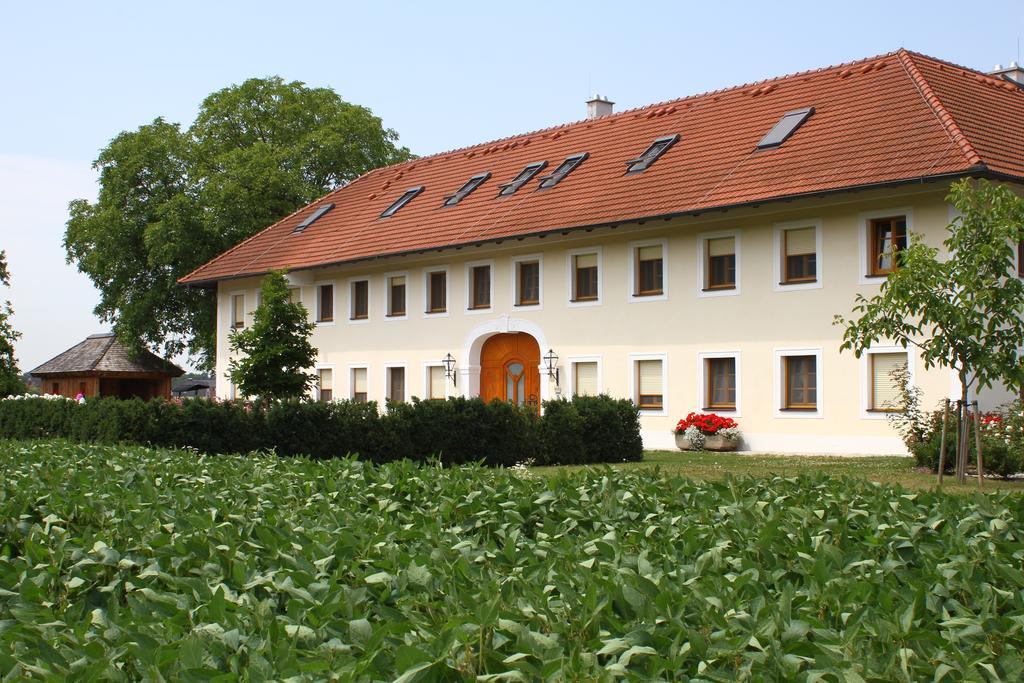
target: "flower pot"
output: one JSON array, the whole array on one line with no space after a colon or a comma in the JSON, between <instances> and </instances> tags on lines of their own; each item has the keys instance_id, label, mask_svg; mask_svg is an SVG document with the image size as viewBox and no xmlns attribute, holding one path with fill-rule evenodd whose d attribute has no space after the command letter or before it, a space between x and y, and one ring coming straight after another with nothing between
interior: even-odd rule
<instances>
[{"instance_id":1,"label":"flower pot","mask_svg":"<svg viewBox=\"0 0 1024 683\"><path fill-rule=\"evenodd\" d=\"M689 439L682 433L675 433L675 441L676 445L679 450L695 450Z\"/></svg>"},{"instance_id":2,"label":"flower pot","mask_svg":"<svg viewBox=\"0 0 1024 683\"><path fill-rule=\"evenodd\" d=\"M711 451L734 451L738 449L739 441L737 438L727 438L716 434L714 435L705 435L704 449Z\"/></svg>"}]
</instances>

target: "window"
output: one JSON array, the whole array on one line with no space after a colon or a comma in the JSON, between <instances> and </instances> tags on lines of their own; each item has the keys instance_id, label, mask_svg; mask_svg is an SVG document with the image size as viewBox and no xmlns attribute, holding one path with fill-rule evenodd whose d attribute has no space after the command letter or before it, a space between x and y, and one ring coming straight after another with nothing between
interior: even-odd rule
<instances>
[{"instance_id":1,"label":"window","mask_svg":"<svg viewBox=\"0 0 1024 683\"><path fill-rule=\"evenodd\" d=\"M635 365L637 405L641 411L662 410L664 406L663 397L663 362L659 360L636 360Z\"/></svg>"},{"instance_id":2,"label":"window","mask_svg":"<svg viewBox=\"0 0 1024 683\"><path fill-rule=\"evenodd\" d=\"M334 319L333 315L334 305L334 288L333 284L324 284L318 286L317 290L318 310L317 322L332 322Z\"/></svg>"},{"instance_id":3,"label":"window","mask_svg":"<svg viewBox=\"0 0 1024 683\"><path fill-rule=\"evenodd\" d=\"M895 271L898 267L899 256L898 252L906 248L907 244L907 223L906 216L893 216L895 217L877 218L869 220L868 271L869 276L883 276Z\"/></svg>"},{"instance_id":4,"label":"window","mask_svg":"<svg viewBox=\"0 0 1024 683\"><path fill-rule=\"evenodd\" d=\"M736 410L736 359L732 357L704 358L705 369L706 395L704 405L705 409L720 410Z\"/></svg>"},{"instance_id":5,"label":"window","mask_svg":"<svg viewBox=\"0 0 1024 683\"><path fill-rule=\"evenodd\" d=\"M431 400L444 400L446 397L446 380L444 366L436 365L427 367L427 398Z\"/></svg>"},{"instance_id":6,"label":"window","mask_svg":"<svg viewBox=\"0 0 1024 683\"><path fill-rule=\"evenodd\" d=\"M309 216L302 221L293 229L292 233L300 233L329 211L335 206L332 202L321 206L313 211Z\"/></svg>"},{"instance_id":7,"label":"window","mask_svg":"<svg viewBox=\"0 0 1024 683\"><path fill-rule=\"evenodd\" d=\"M783 357L784 388L783 407L787 410L816 410L818 406L817 387L817 357L813 355L789 355Z\"/></svg>"},{"instance_id":8,"label":"window","mask_svg":"<svg viewBox=\"0 0 1024 683\"><path fill-rule=\"evenodd\" d=\"M426 312L430 314L443 313L447 311L447 271L443 270L433 270L426 273L427 295L427 305Z\"/></svg>"},{"instance_id":9,"label":"window","mask_svg":"<svg viewBox=\"0 0 1024 683\"><path fill-rule=\"evenodd\" d=\"M600 393L598 369L598 363L594 361L573 362L573 389L574 395L583 396L595 396Z\"/></svg>"},{"instance_id":10,"label":"window","mask_svg":"<svg viewBox=\"0 0 1024 683\"><path fill-rule=\"evenodd\" d=\"M638 246L634 251L635 257L635 271L634 296L638 297L660 295L664 293L664 250L662 245Z\"/></svg>"},{"instance_id":11,"label":"window","mask_svg":"<svg viewBox=\"0 0 1024 683\"><path fill-rule=\"evenodd\" d=\"M405 367L389 367L387 370L387 392L386 397L389 401L400 402L405 402Z\"/></svg>"},{"instance_id":12,"label":"window","mask_svg":"<svg viewBox=\"0 0 1024 683\"><path fill-rule=\"evenodd\" d=\"M452 206L458 203L477 188L491 176L490 172L476 175L471 178L454 194L445 198L444 206Z\"/></svg>"},{"instance_id":13,"label":"window","mask_svg":"<svg viewBox=\"0 0 1024 683\"><path fill-rule=\"evenodd\" d=\"M301 288L297 287L289 288L289 301L292 303L301 303Z\"/></svg>"},{"instance_id":14,"label":"window","mask_svg":"<svg viewBox=\"0 0 1024 683\"><path fill-rule=\"evenodd\" d=\"M542 178L538 189L547 189L555 186L589 157L589 153L583 153L568 157L549 175Z\"/></svg>"},{"instance_id":15,"label":"window","mask_svg":"<svg viewBox=\"0 0 1024 683\"><path fill-rule=\"evenodd\" d=\"M381 218L389 217L393 215L408 203L416 196L423 191L424 187L422 186L418 186L405 191L400 197L383 212L381 214Z\"/></svg>"},{"instance_id":16,"label":"window","mask_svg":"<svg viewBox=\"0 0 1024 683\"><path fill-rule=\"evenodd\" d=\"M536 174L547 166L547 162L543 161L527 165L513 180L508 183L502 185L498 196L506 196L514 194L517 190L532 179Z\"/></svg>"},{"instance_id":17,"label":"window","mask_svg":"<svg viewBox=\"0 0 1024 683\"><path fill-rule=\"evenodd\" d=\"M470 290L469 309L488 309L491 305L491 265L477 265L469 268Z\"/></svg>"},{"instance_id":18,"label":"window","mask_svg":"<svg viewBox=\"0 0 1024 683\"><path fill-rule=\"evenodd\" d=\"M350 283L351 303L350 320L364 320L368 319L369 305L369 280L357 280Z\"/></svg>"},{"instance_id":19,"label":"window","mask_svg":"<svg viewBox=\"0 0 1024 683\"><path fill-rule=\"evenodd\" d=\"M645 170L649 167L679 139L679 134L670 136L662 137L655 140L643 154L636 158L626 162L627 166L627 173L637 173Z\"/></svg>"},{"instance_id":20,"label":"window","mask_svg":"<svg viewBox=\"0 0 1024 683\"><path fill-rule=\"evenodd\" d=\"M401 317L406 315L406 278L403 274L398 276L391 276L387 278L388 288L388 304L387 315L390 317Z\"/></svg>"},{"instance_id":21,"label":"window","mask_svg":"<svg viewBox=\"0 0 1024 683\"><path fill-rule=\"evenodd\" d=\"M535 306L540 304L540 261L531 259L515 261L516 293L515 306Z\"/></svg>"},{"instance_id":22,"label":"window","mask_svg":"<svg viewBox=\"0 0 1024 683\"><path fill-rule=\"evenodd\" d=\"M244 294L234 294L231 299L232 303L231 307L232 315L232 321L231 328L243 328L245 324L245 315Z\"/></svg>"},{"instance_id":23,"label":"window","mask_svg":"<svg viewBox=\"0 0 1024 683\"><path fill-rule=\"evenodd\" d=\"M51 386L51 394L54 395L60 395L60 386L58 382L53 382Z\"/></svg>"},{"instance_id":24,"label":"window","mask_svg":"<svg viewBox=\"0 0 1024 683\"><path fill-rule=\"evenodd\" d=\"M719 289L734 289L736 285L736 267L735 238L730 236L707 239L705 243L706 262L705 267L706 280L704 288L710 290Z\"/></svg>"},{"instance_id":25,"label":"window","mask_svg":"<svg viewBox=\"0 0 1024 683\"><path fill-rule=\"evenodd\" d=\"M784 227L778 232L780 253L779 268L779 285L797 285L817 282L818 276L818 228L814 225L795 227Z\"/></svg>"},{"instance_id":26,"label":"window","mask_svg":"<svg viewBox=\"0 0 1024 683\"><path fill-rule=\"evenodd\" d=\"M794 133L814 112L813 106L807 108L799 109L786 112L780 120L761 140L756 147L759 149L765 149L778 147Z\"/></svg>"},{"instance_id":27,"label":"window","mask_svg":"<svg viewBox=\"0 0 1024 683\"><path fill-rule=\"evenodd\" d=\"M353 401L364 403L368 401L368 369L364 367L351 368L351 397Z\"/></svg>"},{"instance_id":28,"label":"window","mask_svg":"<svg viewBox=\"0 0 1024 683\"><path fill-rule=\"evenodd\" d=\"M318 388L320 401L331 401L333 396L333 370L329 368L322 368L318 370Z\"/></svg>"},{"instance_id":29,"label":"window","mask_svg":"<svg viewBox=\"0 0 1024 683\"><path fill-rule=\"evenodd\" d=\"M596 301L599 297L598 253L579 253L571 256L572 262L572 285L571 298L572 302Z\"/></svg>"},{"instance_id":30,"label":"window","mask_svg":"<svg viewBox=\"0 0 1024 683\"><path fill-rule=\"evenodd\" d=\"M898 370L906 369L908 365L908 357L906 352L868 352L870 380L870 395L868 403L869 411L882 412L901 412L903 403L900 389L894 375Z\"/></svg>"}]
</instances>

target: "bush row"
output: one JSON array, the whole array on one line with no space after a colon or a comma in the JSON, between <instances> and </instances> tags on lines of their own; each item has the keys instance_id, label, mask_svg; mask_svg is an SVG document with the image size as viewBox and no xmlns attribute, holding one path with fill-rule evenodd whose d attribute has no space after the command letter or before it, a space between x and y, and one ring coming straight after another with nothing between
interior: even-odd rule
<instances>
[{"instance_id":1,"label":"bush row","mask_svg":"<svg viewBox=\"0 0 1024 683\"><path fill-rule=\"evenodd\" d=\"M637 410L630 401L598 396L546 402L543 416L505 402L462 398L394 404L382 414L375 403L290 401L270 403L215 402L201 399L179 401L97 398L80 403L63 399L23 398L0 400L0 438L60 437L82 442L127 443L169 447L190 447L205 453L233 453L273 449L281 455L305 455L322 459L352 454L378 462L407 458L420 461L436 458L447 464L480 461L490 465L509 465L533 459L537 464L576 464L641 460L642 448Z\"/></svg>"}]
</instances>

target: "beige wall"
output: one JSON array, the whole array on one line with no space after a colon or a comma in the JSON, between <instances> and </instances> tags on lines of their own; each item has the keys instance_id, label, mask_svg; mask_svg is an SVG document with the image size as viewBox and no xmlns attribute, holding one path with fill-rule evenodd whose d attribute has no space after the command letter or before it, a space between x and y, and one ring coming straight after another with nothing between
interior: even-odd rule
<instances>
[{"instance_id":1,"label":"beige wall","mask_svg":"<svg viewBox=\"0 0 1024 683\"><path fill-rule=\"evenodd\" d=\"M408 395L424 396L427 364L436 363L449 352L458 360L459 380L452 393L476 395L479 346L488 335L507 330L528 332L537 337L543 355L550 347L560 357L562 392L570 391L568 364L573 357L599 358L601 386L612 395L633 397L632 367L637 354L652 354L666 361L665 410L641 417L647 447L672 447L671 429L679 418L703 407L700 354L735 351L738 358L738 418L750 449L781 452L900 453L904 447L883 417L867 413L866 361L839 351L841 331L831 323L836 313L849 313L856 294L877 292L877 282L865 279L865 224L869 216L906 212L910 228L938 246L951 216L943 187L924 185L908 189L845 194L829 199L810 199L691 218L653 221L585 232L389 259L376 263L291 273L302 288L302 300L315 316L315 285L325 282L336 283L335 323L317 326L311 342L320 350L320 367L334 368L334 397L349 397L351 366L369 367L369 399L384 401L386 366L405 365ZM777 229L793 222L819 226L818 287L779 288ZM780 412L779 354L790 348L821 354L819 411L813 415ZM738 287L734 295L707 296L700 289L700 247L704 233L734 232L738 239ZM631 247L635 241L665 240L667 293L663 300L633 300L630 275ZM569 305L568 251L593 246L601 247L601 305ZM226 373L232 294L245 292L247 316L255 305L258 279L224 281L219 286L217 396L230 396ZM543 256L541 306L518 310L513 304L513 258L534 253ZM467 263L494 261L492 309L486 312L467 311ZM449 313L434 317L424 315L425 268L448 267ZM925 370L919 361L911 363L928 407L949 394L954 385L948 369ZM407 273L407 318L395 320L384 319L386 275ZM349 278L370 277L370 321L362 323L349 322ZM556 396L557 387L542 378L542 399ZM986 403L1001 403L1006 396L990 392Z\"/></svg>"}]
</instances>

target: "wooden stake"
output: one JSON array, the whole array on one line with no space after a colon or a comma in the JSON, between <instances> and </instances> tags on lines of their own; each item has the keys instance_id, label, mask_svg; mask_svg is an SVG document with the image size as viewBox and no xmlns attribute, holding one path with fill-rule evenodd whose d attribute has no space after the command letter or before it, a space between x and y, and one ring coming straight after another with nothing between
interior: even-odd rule
<instances>
[{"instance_id":1,"label":"wooden stake","mask_svg":"<svg viewBox=\"0 0 1024 683\"><path fill-rule=\"evenodd\" d=\"M943 483L946 451L947 424L950 402L947 397L944 401L941 434L937 481L937 486L941 488Z\"/></svg>"},{"instance_id":2,"label":"wooden stake","mask_svg":"<svg viewBox=\"0 0 1024 683\"><path fill-rule=\"evenodd\" d=\"M975 415L975 444L977 460L977 473L979 489L983 489L983 460L980 435L981 427L981 416L978 402L976 399L973 404Z\"/></svg>"}]
</instances>

